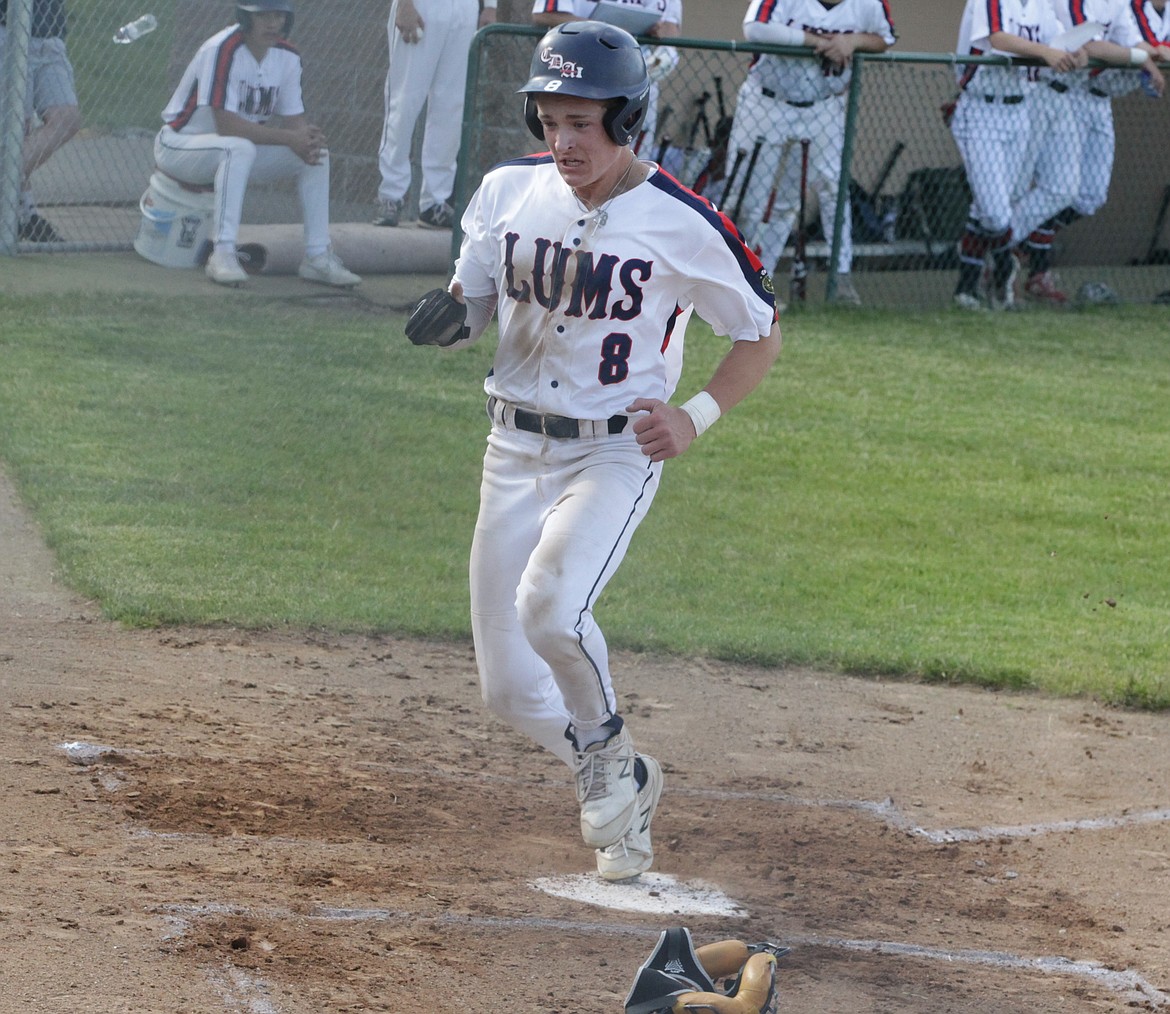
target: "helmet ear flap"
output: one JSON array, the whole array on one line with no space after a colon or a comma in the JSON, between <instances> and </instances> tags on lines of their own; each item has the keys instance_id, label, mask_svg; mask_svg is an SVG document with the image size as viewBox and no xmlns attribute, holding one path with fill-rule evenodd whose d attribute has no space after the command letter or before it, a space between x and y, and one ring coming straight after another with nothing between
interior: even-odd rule
<instances>
[{"instance_id":1,"label":"helmet ear flap","mask_svg":"<svg viewBox=\"0 0 1170 1014\"><path fill-rule=\"evenodd\" d=\"M528 128L538 141L544 141L544 133L543 128L540 122L536 103L532 94L526 93L524 99L524 116L525 122Z\"/></svg>"},{"instance_id":2,"label":"helmet ear flap","mask_svg":"<svg viewBox=\"0 0 1170 1014\"><path fill-rule=\"evenodd\" d=\"M646 95L640 101L630 100L617 104L604 115L603 124L607 134L619 146L627 146L637 133L647 113Z\"/></svg>"}]
</instances>

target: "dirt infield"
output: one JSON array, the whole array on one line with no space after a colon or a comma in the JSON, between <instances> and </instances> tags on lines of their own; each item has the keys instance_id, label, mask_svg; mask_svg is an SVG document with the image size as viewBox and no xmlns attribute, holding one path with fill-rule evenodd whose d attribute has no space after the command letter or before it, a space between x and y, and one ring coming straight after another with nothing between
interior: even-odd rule
<instances>
[{"instance_id":1,"label":"dirt infield","mask_svg":"<svg viewBox=\"0 0 1170 1014\"><path fill-rule=\"evenodd\" d=\"M0 684L3 694L0 1012L60 1012L484 1012L618 1014L635 970L666 926L690 925L698 944L731 936L792 946L780 965L780 1011L1012 1012L1170 1009L1170 758L1167 717L1119 712L1081 702L628 655L616 657L622 702L640 746L662 759L668 783L656 824L657 872L640 884L603 886L588 875L593 858L577 839L575 804L566 771L495 722L480 706L470 646L285 631L119 630L54 582L53 559L0 475ZM562 897L588 885L591 901Z\"/></svg>"}]
</instances>

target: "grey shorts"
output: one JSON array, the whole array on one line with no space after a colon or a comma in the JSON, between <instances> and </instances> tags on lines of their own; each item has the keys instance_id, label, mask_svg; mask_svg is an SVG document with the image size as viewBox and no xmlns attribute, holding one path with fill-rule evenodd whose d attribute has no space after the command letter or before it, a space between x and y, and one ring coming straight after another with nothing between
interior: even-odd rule
<instances>
[{"instance_id":1,"label":"grey shorts","mask_svg":"<svg viewBox=\"0 0 1170 1014\"><path fill-rule=\"evenodd\" d=\"M28 84L26 88L25 107L26 118L34 113L41 117L48 108L56 106L78 106L78 100L76 94L73 69L69 61L64 40L60 38L33 38L29 41L28 70ZM8 34L6 26L0 26L0 81L5 77L3 73L6 56ZM0 89L0 107L3 103L4 95Z\"/></svg>"}]
</instances>

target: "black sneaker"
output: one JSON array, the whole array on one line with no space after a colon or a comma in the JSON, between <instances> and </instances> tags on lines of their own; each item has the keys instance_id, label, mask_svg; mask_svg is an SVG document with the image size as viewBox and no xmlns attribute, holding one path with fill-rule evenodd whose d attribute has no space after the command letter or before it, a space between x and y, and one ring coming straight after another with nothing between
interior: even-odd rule
<instances>
[{"instance_id":1,"label":"black sneaker","mask_svg":"<svg viewBox=\"0 0 1170 1014\"><path fill-rule=\"evenodd\" d=\"M420 226L425 228L442 229L449 229L453 228L455 213L451 205L444 201L430 207L420 212L418 220Z\"/></svg>"},{"instance_id":2,"label":"black sneaker","mask_svg":"<svg viewBox=\"0 0 1170 1014\"><path fill-rule=\"evenodd\" d=\"M58 234L49 221L34 212L25 221L20 224L18 232L18 239L30 242L42 242L47 243L64 242L63 238Z\"/></svg>"},{"instance_id":3,"label":"black sneaker","mask_svg":"<svg viewBox=\"0 0 1170 1014\"><path fill-rule=\"evenodd\" d=\"M384 200L379 202L378 210L372 222L375 226L392 227L398 226L402 207L402 201Z\"/></svg>"}]
</instances>

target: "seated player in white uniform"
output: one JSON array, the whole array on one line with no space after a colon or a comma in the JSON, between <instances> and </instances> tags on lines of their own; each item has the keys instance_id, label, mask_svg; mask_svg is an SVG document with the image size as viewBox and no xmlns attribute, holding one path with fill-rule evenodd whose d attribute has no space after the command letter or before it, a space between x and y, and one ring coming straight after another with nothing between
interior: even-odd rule
<instances>
[{"instance_id":1,"label":"seated player in white uniform","mask_svg":"<svg viewBox=\"0 0 1170 1014\"><path fill-rule=\"evenodd\" d=\"M339 287L355 287L361 279L344 267L331 248L329 232L329 161L324 132L306 118L301 89L301 57L286 37L294 21L291 0L244 0L236 6L239 23L225 28L204 42L184 73L163 114L164 125L154 143L157 169L181 183L199 185L214 184L213 248L205 272L216 283L237 287L248 280L235 251L247 183L296 178L304 223L304 258L297 273L306 280ZM279 125L268 122L275 116L281 117Z\"/></svg>"}]
</instances>

